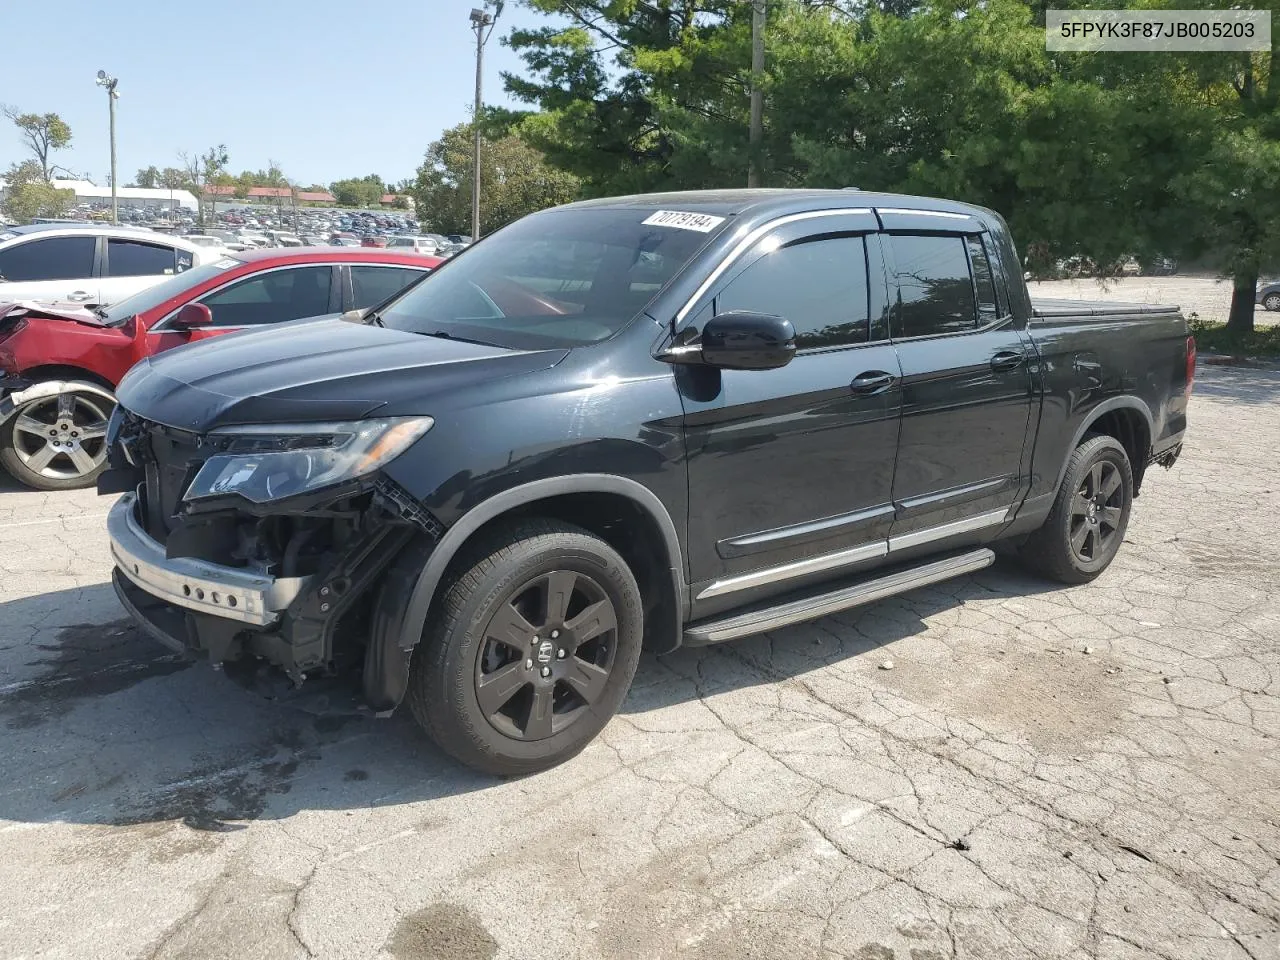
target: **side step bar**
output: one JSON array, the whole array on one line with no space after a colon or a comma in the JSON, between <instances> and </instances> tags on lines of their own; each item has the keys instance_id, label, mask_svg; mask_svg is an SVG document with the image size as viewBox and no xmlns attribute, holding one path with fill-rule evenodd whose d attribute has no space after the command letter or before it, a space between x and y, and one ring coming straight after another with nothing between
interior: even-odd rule
<instances>
[{"instance_id":1,"label":"side step bar","mask_svg":"<svg viewBox=\"0 0 1280 960\"><path fill-rule=\"evenodd\" d=\"M719 620L691 625L684 630L685 646L706 646L814 619L979 570L991 565L996 557L992 550L983 548L845 587L834 591L785 602L775 606L758 609Z\"/></svg>"}]
</instances>

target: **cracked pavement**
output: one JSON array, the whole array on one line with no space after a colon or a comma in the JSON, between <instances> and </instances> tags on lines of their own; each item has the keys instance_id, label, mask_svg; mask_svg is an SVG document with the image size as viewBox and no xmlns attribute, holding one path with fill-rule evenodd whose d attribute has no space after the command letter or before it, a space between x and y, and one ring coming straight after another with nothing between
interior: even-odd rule
<instances>
[{"instance_id":1,"label":"cracked pavement","mask_svg":"<svg viewBox=\"0 0 1280 960\"><path fill-rule=\"evenodd\" d=\"M1280 442L1280 371L1201 367L1185 455L1171 472L1152 468L1117 563L1095 584L1063 589L1009 565L760 638L643 661L630 699L599 740L568 765L528 779L498 782L455 766L424 741L410 720L318 717L255 697L208 668L172 657L130 627L110 590L103 500L88 491L46 495L0 485L0 945L3 958L538 958L655 957L892 960L1055 958L1280 959L1280 485L1273 459Z\"/></svg>"}]
</instances>

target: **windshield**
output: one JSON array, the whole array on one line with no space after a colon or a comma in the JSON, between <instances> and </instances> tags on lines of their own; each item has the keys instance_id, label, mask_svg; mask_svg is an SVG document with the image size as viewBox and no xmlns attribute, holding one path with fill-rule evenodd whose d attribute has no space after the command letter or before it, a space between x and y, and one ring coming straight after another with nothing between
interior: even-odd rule
<instances>
[{"instance_id":1,"label":"windshield","mask_svg":"<svg viewBox=\"0 0 1280 960\"><path fill-rule=\"evenodd\" d=\"M699 228L672 226L668 222L645 223L659 218L659 212L650 209L570 208L529 216L501 230L413 287L379 313L386 327L417 333L449 336L517 349L533 349L580 346L605 340L623 328L722 227L722 217L699 216Z\"/></svg>"},{"instance_id":2,"label":"windshield","mask_svg":"<svg viewBox=\"0 0 1280 960\"><path fill-rule=\"evenodd\" d=\"M223 273L228 269L240 265L243 261L228 256L170 277L134 295L102 308L99 313L108 323L120 323L130 317L149 310L177 295Z\"/></svg>"}]
</instances>

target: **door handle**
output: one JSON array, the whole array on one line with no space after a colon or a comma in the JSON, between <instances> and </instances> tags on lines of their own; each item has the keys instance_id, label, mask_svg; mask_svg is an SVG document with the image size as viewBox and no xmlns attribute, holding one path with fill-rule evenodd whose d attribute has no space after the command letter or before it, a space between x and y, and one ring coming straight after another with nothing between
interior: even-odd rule
<instances>
[{"instance_id":1,"label":"door handle","mask_svg":"<svg viewBox=\"0 0 1280 960\"><path fill-rule=\"evenodd\" d=\"M996 353L991 360L990 364L993 369L999 371L1013 370L1022 364L1025 358L1022 353L1009 351L1004 351Z\"/></svg>"},{"instance_id":2,"label":"door handle","mask_svg":"<svg viewBox=\"0 0 1280 960\"><path fill-rule=\"evenodd\" d=\"M89 301L94 296L90 293L85 291L74 291L67 296L67 300L73 302L82 302Z\"/></svg>"},{"instance_id":3,"label":"door handle","mask_svg":"<svg viewBox=\"0 0 1280 960\"><path fill-rule=\"evenodd\" d=\"M879 392L891 386L898 379L893 375L883 371L869 371L861 374L851 382L850 389L855 393L867 395Z\"/></svg>"}]
</instances>

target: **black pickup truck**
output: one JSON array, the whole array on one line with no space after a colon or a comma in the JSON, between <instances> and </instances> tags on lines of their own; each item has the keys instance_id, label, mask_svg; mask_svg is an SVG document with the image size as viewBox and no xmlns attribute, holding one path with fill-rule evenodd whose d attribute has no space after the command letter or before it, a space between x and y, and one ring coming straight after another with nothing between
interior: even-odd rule
<instances>
[{"instance_id":1,"label":"black pickup truck","mask_svg":"<svg viewBox=\"0 0 1280 960\"><path fill-rule=\"evenodd\" d=\"M501 775L534 771L573 756L599 732L624 699L643 647L660 653L779 628L986 567L999 546L1059 582L1085 583L1114 559L1148 465L1172 465L1182 447L1195 347L1176 308L1030 300L1004 220L987 209L941 200L848 191L687 192L590 201L541 212L505 227L375 310L241 333L141 361L120 384L101 493L124 493L109 514L116 591L137 622L174 649L281 670L291 679L358 676L368 709L386 713L404 701L438 745L463 762Z\"/></svg>"}]
</instances>

